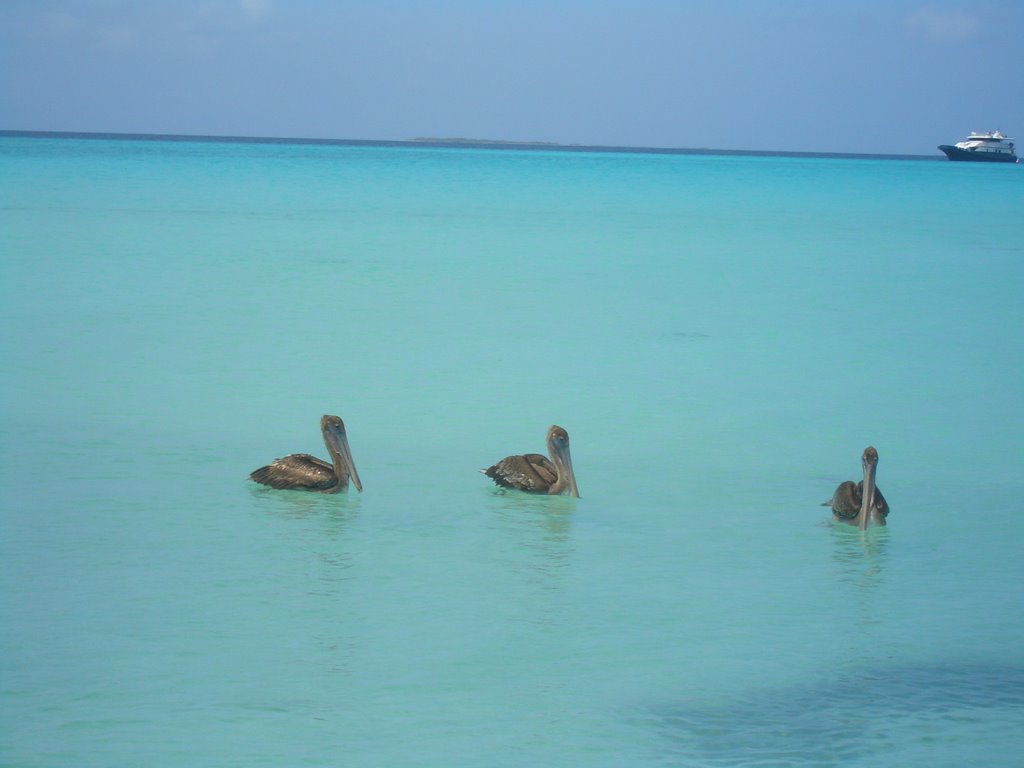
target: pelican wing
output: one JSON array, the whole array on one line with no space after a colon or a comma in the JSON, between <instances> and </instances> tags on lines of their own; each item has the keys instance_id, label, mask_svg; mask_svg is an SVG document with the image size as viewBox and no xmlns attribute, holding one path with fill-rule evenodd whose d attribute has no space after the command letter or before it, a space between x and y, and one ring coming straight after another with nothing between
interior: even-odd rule
<instances>
[{"instance_id":1,"label":"pelican wing","mask_svg":"<svg viewBox=\"0 0 1024 768\"><path fill-rule=\"evenodd\" d=\"M863 498L863 480L855 484L853 481L845 481L838 486L831 501L831 506L836 517L845 520L852 520L858 516ZM889 507L880 490L876 484L875 489L875 511L884 518L889 514Z\"/></svg>"},{"instance_id":2,"label":"pelican wing","mask_svg":"<svg viewBox=\"0 0 1024 768\"><path fill-rule=\"evenodd\" d=\"M845 481L838 486L830 502L832 510L836 517L844 520L856 518L859 512L862 498L861 487L851 481Z\"/></svg>"},{"instance_id":3,"label":"pelican wing","mask_svg":"<svg viewBox=\"0 0 1024 768\"><path fill-rule=\"evenodd\" d=\"M557 469L547 457L537 454L508 456L482 472L490 477L500 486L527 491L545 493L557 481Z\"/></svg>"},{"instance_id":4,"label":"pelican wing","mask_svg":"<svg viewBox=\"0 0 1024 768\"><path fill-rule=\"evenodd\" d=\"M337 479L333 465L308 454L293 454L275 460L270 464L252 472L249 477L256 482L278 489L301 489L320 490L336 485Z\"/></svg>"}]
</instances>

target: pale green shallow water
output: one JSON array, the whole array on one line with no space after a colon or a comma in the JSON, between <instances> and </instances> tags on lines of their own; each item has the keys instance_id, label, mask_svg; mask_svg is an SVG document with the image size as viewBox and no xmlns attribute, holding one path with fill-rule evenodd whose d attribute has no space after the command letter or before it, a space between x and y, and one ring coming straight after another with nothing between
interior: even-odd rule
<instances>
[{"instance_id":1,"label":"pale green shallow water","mask_svg":"<svg viewBox=\"0 0 1024 768\"><path fill-rule=\"evenodd\" d=\"M1018 765L1024 733L1024 605L1021 363L1024 175L1021 168L889 160L810 159L3 138L0 142L0 355L0 764L14 766L906 766ZM245 480L248 471L286 452L325 454L317 427L322 413L343 415L366 492L333 497L261 490ZM549 423L569 429L582 500L499 494L477 470L508 453L541 451ZM833 529L820 502L857 471L866 444L880 450L879 483L894 510L886 530Z\"/></svg>"}]
</instances>

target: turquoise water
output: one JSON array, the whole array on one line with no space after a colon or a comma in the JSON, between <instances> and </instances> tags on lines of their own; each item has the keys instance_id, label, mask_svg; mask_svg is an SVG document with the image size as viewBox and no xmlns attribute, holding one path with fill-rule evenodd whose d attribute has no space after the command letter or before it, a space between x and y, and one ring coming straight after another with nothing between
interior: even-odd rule
<instances>
[{"instance_id":1,"label":"turquoise water","mask_svg":"<svg viewBox=\"0 0 1024 768\"><path fill-rule=\"evenodd\" d=\"M1024 732L1024 641L1022 332L1024 328L1023 169L902 160L648 155L315 145L0 138L1 317L0 764L14 766L907 766L1017 765ZM265 490L245 480L249 471L286 452L325 453L318 431L322 413L343 416L365 493L328 496ZM548 424L569 429L581 500L500 493L478 470L509 453L542 452ZM889 527L865 533L831 526L824 502L839 481L858 478L860 451L872 443L880 453L878 480L892 508Z\"/></svg>"}]
</instances>

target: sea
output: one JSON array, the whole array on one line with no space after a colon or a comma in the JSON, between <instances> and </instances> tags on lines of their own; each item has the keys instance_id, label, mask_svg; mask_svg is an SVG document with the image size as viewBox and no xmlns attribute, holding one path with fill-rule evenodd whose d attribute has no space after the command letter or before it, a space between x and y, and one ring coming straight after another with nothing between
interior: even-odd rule
<instances>
[{"instance_id":1,"label":"sea","mask_svg":"<svg viewBox=\"0 0 1024 768\"><path fill-rule=\"evenodd\" d=\"M22 767L220 766L632 768L766 766L1020 766L1024 757L1024 166L951 163L941 159L567 150L560 148L20 135L0 135L0 766ZM363 490L332 495L267 489L248 480L250 471L290 452L327 456L318 424L325 413L343 417ZM581 499L502 490L477 471L510 454L543 453L550 424L568 430ZM861 452L879 450L878 483L891 507L888 525L863 531L833 522L825 503L841 481L861 479Z\"/></svg>"}]
</instances>

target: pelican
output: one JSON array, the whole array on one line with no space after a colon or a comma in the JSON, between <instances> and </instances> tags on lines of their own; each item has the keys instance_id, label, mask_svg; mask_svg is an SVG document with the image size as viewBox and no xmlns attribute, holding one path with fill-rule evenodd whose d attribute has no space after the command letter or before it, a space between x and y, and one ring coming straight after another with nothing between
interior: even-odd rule
<instances>
[{"instance_id":1,"label":"pelican","mask_svg":"<svg viewBox=\"0 0 1024 768\"><path fill-rule=\"evenodd\" d=\"M343 420L337 416L325 414L321 420L321 429L324 442L331 459L329 463L308 454L290 454L254 471L249 475L253 481L278 489L300 490L324 493L336 493L347 490L350 477L358 492L362 491L361 481L354 465Z\"/></svg>"},{"instance_id":2,"label":"pelican","mask_svg":"<svg viewBox=\"0 0 1024 768\"><path fill-rule=\"evenodd\" d=\"M882 526L886 525L886 518L889 513L889 507L882 494L875 484L875 476L878 459L876 448L868 446L862 454L863 480L856 484L852 481L845 481L838 486L830 502L825 502L823 506L831 506L834 520L852 525L857 525L860 530L865 530L869 523Z\"/></svg>"},{"instance_id":3,"label":"pelican","mask_svg":"<svg viewBox=\"0 0 1024 768\"><path fill-rule=\"evenodd\" d=\"M553 495L569 494L579 499L579 494L573 469L569 446L569 437L567 431L560 426L552 425L547 431L547 444L550 458L537 454L514 455L506 457L490 467L480 471L493 479L497 485L529 492Z\"/></svg>"}]
</instances>

